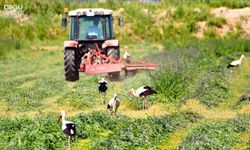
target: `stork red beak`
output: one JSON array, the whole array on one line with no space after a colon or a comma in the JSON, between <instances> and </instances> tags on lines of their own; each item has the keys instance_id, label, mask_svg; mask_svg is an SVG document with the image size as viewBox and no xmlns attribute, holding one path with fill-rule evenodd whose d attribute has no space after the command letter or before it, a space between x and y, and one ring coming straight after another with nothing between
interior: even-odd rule
<instances>
[{"instance_id":1,"label":"stork red beak","mask_svg":"<svg viewBox=\"0 0 250 150\"><path fill-rule=\"evenodd\" d=\"M128 93L128 96L131 96L132 92L130 90Z\"/></svg>"},{"instance_id":2,"label":"stork red beak","mask_svg":"<svg viewBox=\"0 0 250 150\"><path fill-rule=\"evenodd\" d=\"M62 117L63 116L59 115L57 121L59 123Z\"/></svg>"}]
</instances>

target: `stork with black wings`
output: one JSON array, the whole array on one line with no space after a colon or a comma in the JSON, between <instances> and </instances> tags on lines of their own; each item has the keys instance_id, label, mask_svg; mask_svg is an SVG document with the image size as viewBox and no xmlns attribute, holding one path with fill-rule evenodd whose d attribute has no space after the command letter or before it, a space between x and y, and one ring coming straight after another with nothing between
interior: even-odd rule
<instances>
[{"instance_id":1,"label":"stork with black wings","mask_svg":"<svg viewBox=\"0 0 250 150\"><path fill-rule=\"evenodd\" d=\"M105 104L106 92L108 88L108 83L103 77L98 83L98 90L101 95L101 97L103 100L103 104ZM103 97L104 94L104 99Z\"/></svg>"},{"instance_id":2,"label":"stork with black wings","mask_svg":"<svg viewBox=\"0 0 250 150\"><path fill-rule=\"evenodd\" d=\"M130 88L129 95L137 96L135 97L141 97L143 100L143 109L146 109L146 106L148 109L148 104L147 97L154 94L157 94L157 92L150 87L148 86L143 86L139 87L137 90L131 89Z\"/></svg>"},{"instance_id":3,"label":"stork with black wings","mask_svg":"<svg viewBox=\"0 0 250 150\"><path fill-rule=\"evenodd\" d=\"M76 124L70 121L66 121L65 118L65 112L63 109L61 112L60 110L60 115L58 119L58 123L61 119L62 121L62 130L68 137L68 145L67 150L70 150L71 148L71 143L72 137L76 135Z\"/></svg>"}]
</instances>

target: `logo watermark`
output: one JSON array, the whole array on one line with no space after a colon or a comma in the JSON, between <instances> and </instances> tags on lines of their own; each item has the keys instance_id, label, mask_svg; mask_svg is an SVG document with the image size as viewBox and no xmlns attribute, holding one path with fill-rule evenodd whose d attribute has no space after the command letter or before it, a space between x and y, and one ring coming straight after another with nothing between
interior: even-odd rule
<instances>
[{"instance_id":1,"label":"logo watermark","mask_svg":"<svg viewBox=\"0 0 250 150\"><path fill-rule=\"evenodd\" d=\"M23 16L24 14L23 9L23 5L19 4L5 4L3 8L3 11L1 11L0 16L0 17L9 18L19 18Z\"/></svg>"},{"instance_id":2,"label":"logo watermark","mask_svg":"<svg viewBox=\"0 0 250 150\"><path fill-rule=\"evenodd\" d=\"M23 7L23 5L4 5L4 11L10 11L17 10L22 11Z\"/></svg>"}]
</instances>

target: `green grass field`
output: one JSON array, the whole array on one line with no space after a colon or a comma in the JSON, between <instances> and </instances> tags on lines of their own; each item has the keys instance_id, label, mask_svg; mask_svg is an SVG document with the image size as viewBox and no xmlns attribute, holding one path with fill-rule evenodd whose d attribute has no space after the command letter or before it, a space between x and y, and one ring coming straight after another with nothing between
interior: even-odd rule
<instances>
[{"instance_id":1,"label":"green grass field","mask_svg":"<svg viewBox=\"0 0 250 150\"><path fill-rule=\"evenodd\" d=\"M184 50L180 48L170 52L166 52L162 66L173 63L170 68L166 66L155 72L141 71L134 77L115 82L109 82L109 88L106 101L113 96L114 90L118 93L121 103L117 117L110 116L97 91L97 83L101 76L87 76L82 73L79 81L74 83L64 81L63 59L63 51L59 42L55 44L45 44L33 46L29 49L20 49L14 53L10 53L0 60L1 94L1 138L5 139L0 146L9 149L16 147L23 149L35 148L48 149L46 148L60 149L62 145L66 146L66 138L60 130L60 125L55 121L60 110L65 110L68 116L79 125L77 139L73 141L73 148L78 149L88 148L93 149L107 148L107 143L111 142L111 148L125 148L132 149L136 147L143 149L147 147L162 149L189 149L193 147L221 148L228 149L232 147L236 149L243 149L249 147L247 143L249 138L249 122L236 118L249 117L249 102L236 103L243 94L248 95L249 87L250 62L247 58L240 67L231 71L226 69L223 61L227 56L220 57L216 62L216 67L201 54L193 55L193 49ZM150 108L146 110L141 110L141 103L139 99L126 96L129 89L138 87L142 85L150 85L158 90L160 94L150 97ZM155 57L162 57L162 52L154 47L146 46L143 50L131 49L133 57L139 59L140 53L147 57L151 54ZM179 120L181 122L174 125L166 125L162 122L171 123L169 120L163 121L165 117ZM140 137L144 135L148 138L146 143ZM211 72L220 65L222 70ZM226 91L221 91L221 86L226 87ZM127 128L126 123L131 124L131 129ZM80 119L82 115L90 119ZM203 58L198 64L196 59ZM237 120L233 125L230 120ZM164 84L168 85L163 89L161 88ZM208 136L206 130L211 131ZM206 137L199 137L200 133ZM135 130L133 126L140 127ZM123 139L128 137L130 141ZM133 48L139 47L134 44ZM214 55L211 59L216 60ZM31 129L32 133L26 132ZM106 127L115 123L116 125ZM131 130L131 135L127 131ZM128 120L122 117L128 117ZM224 76L220 77L223 72ZM36 135L35 139L31 138Z\"/></svg>"},{"instance_id":2,"label":"green grass field","mask_svg":"<svg viewBox=\"0 0 250 150\"><path fill-rule=\"evenodd\" d=\"M56 15L65 4L53 1L50 7L48 1L32 3L25 9L25 13L30 16L30 21L23 25L11 20L0 18L0 144L0 149L12 150L17 149L66 149L67 143L67 138L61 130L61 124L56 122L60 111L65 109L67 119L73 121L77 124L77 134L72 143L72 150L93 149L161 149L165 150L180 149L227 149L246 150L250 148L250 38L237 30L222 37L213 31L228 23L223 19L209 14L211 8L223 6L230 8L242 8L250 6L249 1L245 0L235 1L198 1L189 0L181 2L177 1L172 2L168 1L153 5L130 4L126 3L122 5L125 10L122 14L126 21L124 28L119 28L115 26L117 38L121 40L121 50L123 54L126 45L134 60L145 60L157 63L159 67L154 71L139 71L135 77L125 78L123 72L121 81L109 81L109 88L105 101L107 102L116 91L121 101L117 116L111 116L97 90L97 82L103 75L88 76L83 73L80 74L80 80L76 82L66 82L64 78L63 53L63 41L67 38L66 29L60 28L60 17ZM136 88L142 85L150 85L159 93L149 98L150 107L146 110L142 110L142 103L139 98L129 97L127 92L131 88ZM116 14L121 7L119 1L106 4L90 3L79 5L85 7L102 7L114 9ZM194 25L200 21L208 21L208 30L201 39L194 36L197 30ZM227 68L228 63L239 58L242 53L247 57L238 68L231 69ZM26 7L29 3L24 0L7 1L13 3L23 3ZM195 7L204 10L197 15L194 11ZM165 11L169 20L161 20ZM68 4L70 9L75 8L76 3ZM169 14L172 8L176 8L175 12ZM47 20L48 15L53 17ZM141 11L135 16L137 10ZM47 22L56 22L51 24Z\"/></svg>"}]
</instances>

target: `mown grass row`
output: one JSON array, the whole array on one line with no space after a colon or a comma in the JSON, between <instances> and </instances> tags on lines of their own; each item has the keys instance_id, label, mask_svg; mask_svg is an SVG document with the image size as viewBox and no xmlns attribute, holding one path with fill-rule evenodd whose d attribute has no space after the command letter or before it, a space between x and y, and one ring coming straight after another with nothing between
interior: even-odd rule
<instances>
[{"instance_id":1,"label":"mown grass row","mask_svg":"<svg viewBox=\"0 0 250 150\"><path fill-rule=\"evenodd\" d=\"M74 148L87 147L90 149L114 149L157 148L157 144L163 139L167 138L169 134L180 128L184 128L189 124L197 121L198 115L187 113L180 113L158 117L149 117L145 119L132 119L125 116L121 116L111 117L108 113L100 112L93 112L88 114L80 114L73 117L69 117L69 120L74 121L77 125L77 135L74 139L73 144ZM56 114L51 114L47 116L40 116L33 119L29 119L25 117L13 118L14 119L6 118L0 118L0 136L2 140L0 142L0 147L4 149L59 149L66 148L67 142L67 138L61 130L61 126L56 121ZM237 143L241 142L235 133L248 132L250 129L250 119L249 115L241 115L226 122L216 122L209 124L202 125L193 130L183 141L178 149L189 149L193 148L198 149L231 149ZM91 139L87 146L76 144L83 139Z\"/></svg>"},{"instance_id":2,"label":"mown grass row","mask_svg":"<svg viewBox=\"0 0 250 150\"><path fill-rule=\"evenodd\" d=\"M99 81L97 77L83 77L85 78L84 81L77 82L79 83L75 85L72 90L68 90L64 92L60 98L58 99L57 103L62 104L63 104L67 103L68 105L76 110L79 110L90 107L96 104L98 104L99 99L96 98L99 96L100 96L97 90L97 85L98 81ZM101 103L101 100L100 101Z\"/></svg>"},{"instance_id":3,"label":"mown grass row","mask_svg":"<svg viewBox=\"0 0 250 150\"><path fill-rule=\"evenodd\" d=\"M81 114L69 118L69 120L74 121L77 125L77 135L72 145L79 140L84 139L92 139L90 146L93 149L120 149L142 147L140 148L152 147L164 137L178 128L184 127L190 122L190 118L189 114L175 114L167 116L163 116L158 118L150 117L143 119L133 119L123 116L112 117L108 113L100 112L93 112L89 114ZM0 118L0 136L1 137L0 146L3 149L59 149L66 148L67 138L61 130L61 124L56 123L56 114L50 114L49 116L37 117L33 119L29 119L25 117L21 117L12 119L8 118ZM104 131L110 133L105 137L101 136Z\"/></svg>"},{"instance_id":4,"label":"mown grass row","mask_svg":"<svg viewBox=\"0 0 250 150\"><path fill-rule=\"evenodd\" d=\"M246 132L250 131L250 116L248 115L241 115L233 119L231 119L226 122L214 122L210 124L207 124L200 126L192 131L183 141L181 145L180 145L178 149L232 149L235 145L236 143L240 143L243 141L240 141L239 137L236 136L236 133ZM245 143L242 145L246 144L247 145L249 143Z\"/></svg>"},{"instance_id":5,"label":"mown grass row","mask_svg":"<svg viewBox=\"0 0 250 150\"><path fill-rule=\"evenodd\" d=\"M1 79L0 84L0 100L5 103L9 111L25 111L38 109L43 107L42 103L44 99L55 96L65 90L66 83L62 75L63 73L63 69L61 63L58 64L57 59L61 56L54 52L44 52L36 50L28 50L21 49L21 50L10 55L6 58L0 60L1 63L0 68L2 70L0 74ZM56 60L53 62L48 62L52 60L50 59ZM33 58L29 56L33 54Z\"/></svg>"},{"instance_id":6,"label":"mown grass row","mask_svg":"<svg viewBox=\"0 0 250 150\"><path fill-rule=\"evenodd\" d=\"M244 106L242 105L246 104L250 102L250 88L249 88L248 88L244 90L244 92L238 100L236 104L235 105L236 107L240 106ZM250 86L250 77L249 79L250 76L248 75L247 74L248 81L248 85L247 83L248 87Z\"/></svg>"}]
</instances>

